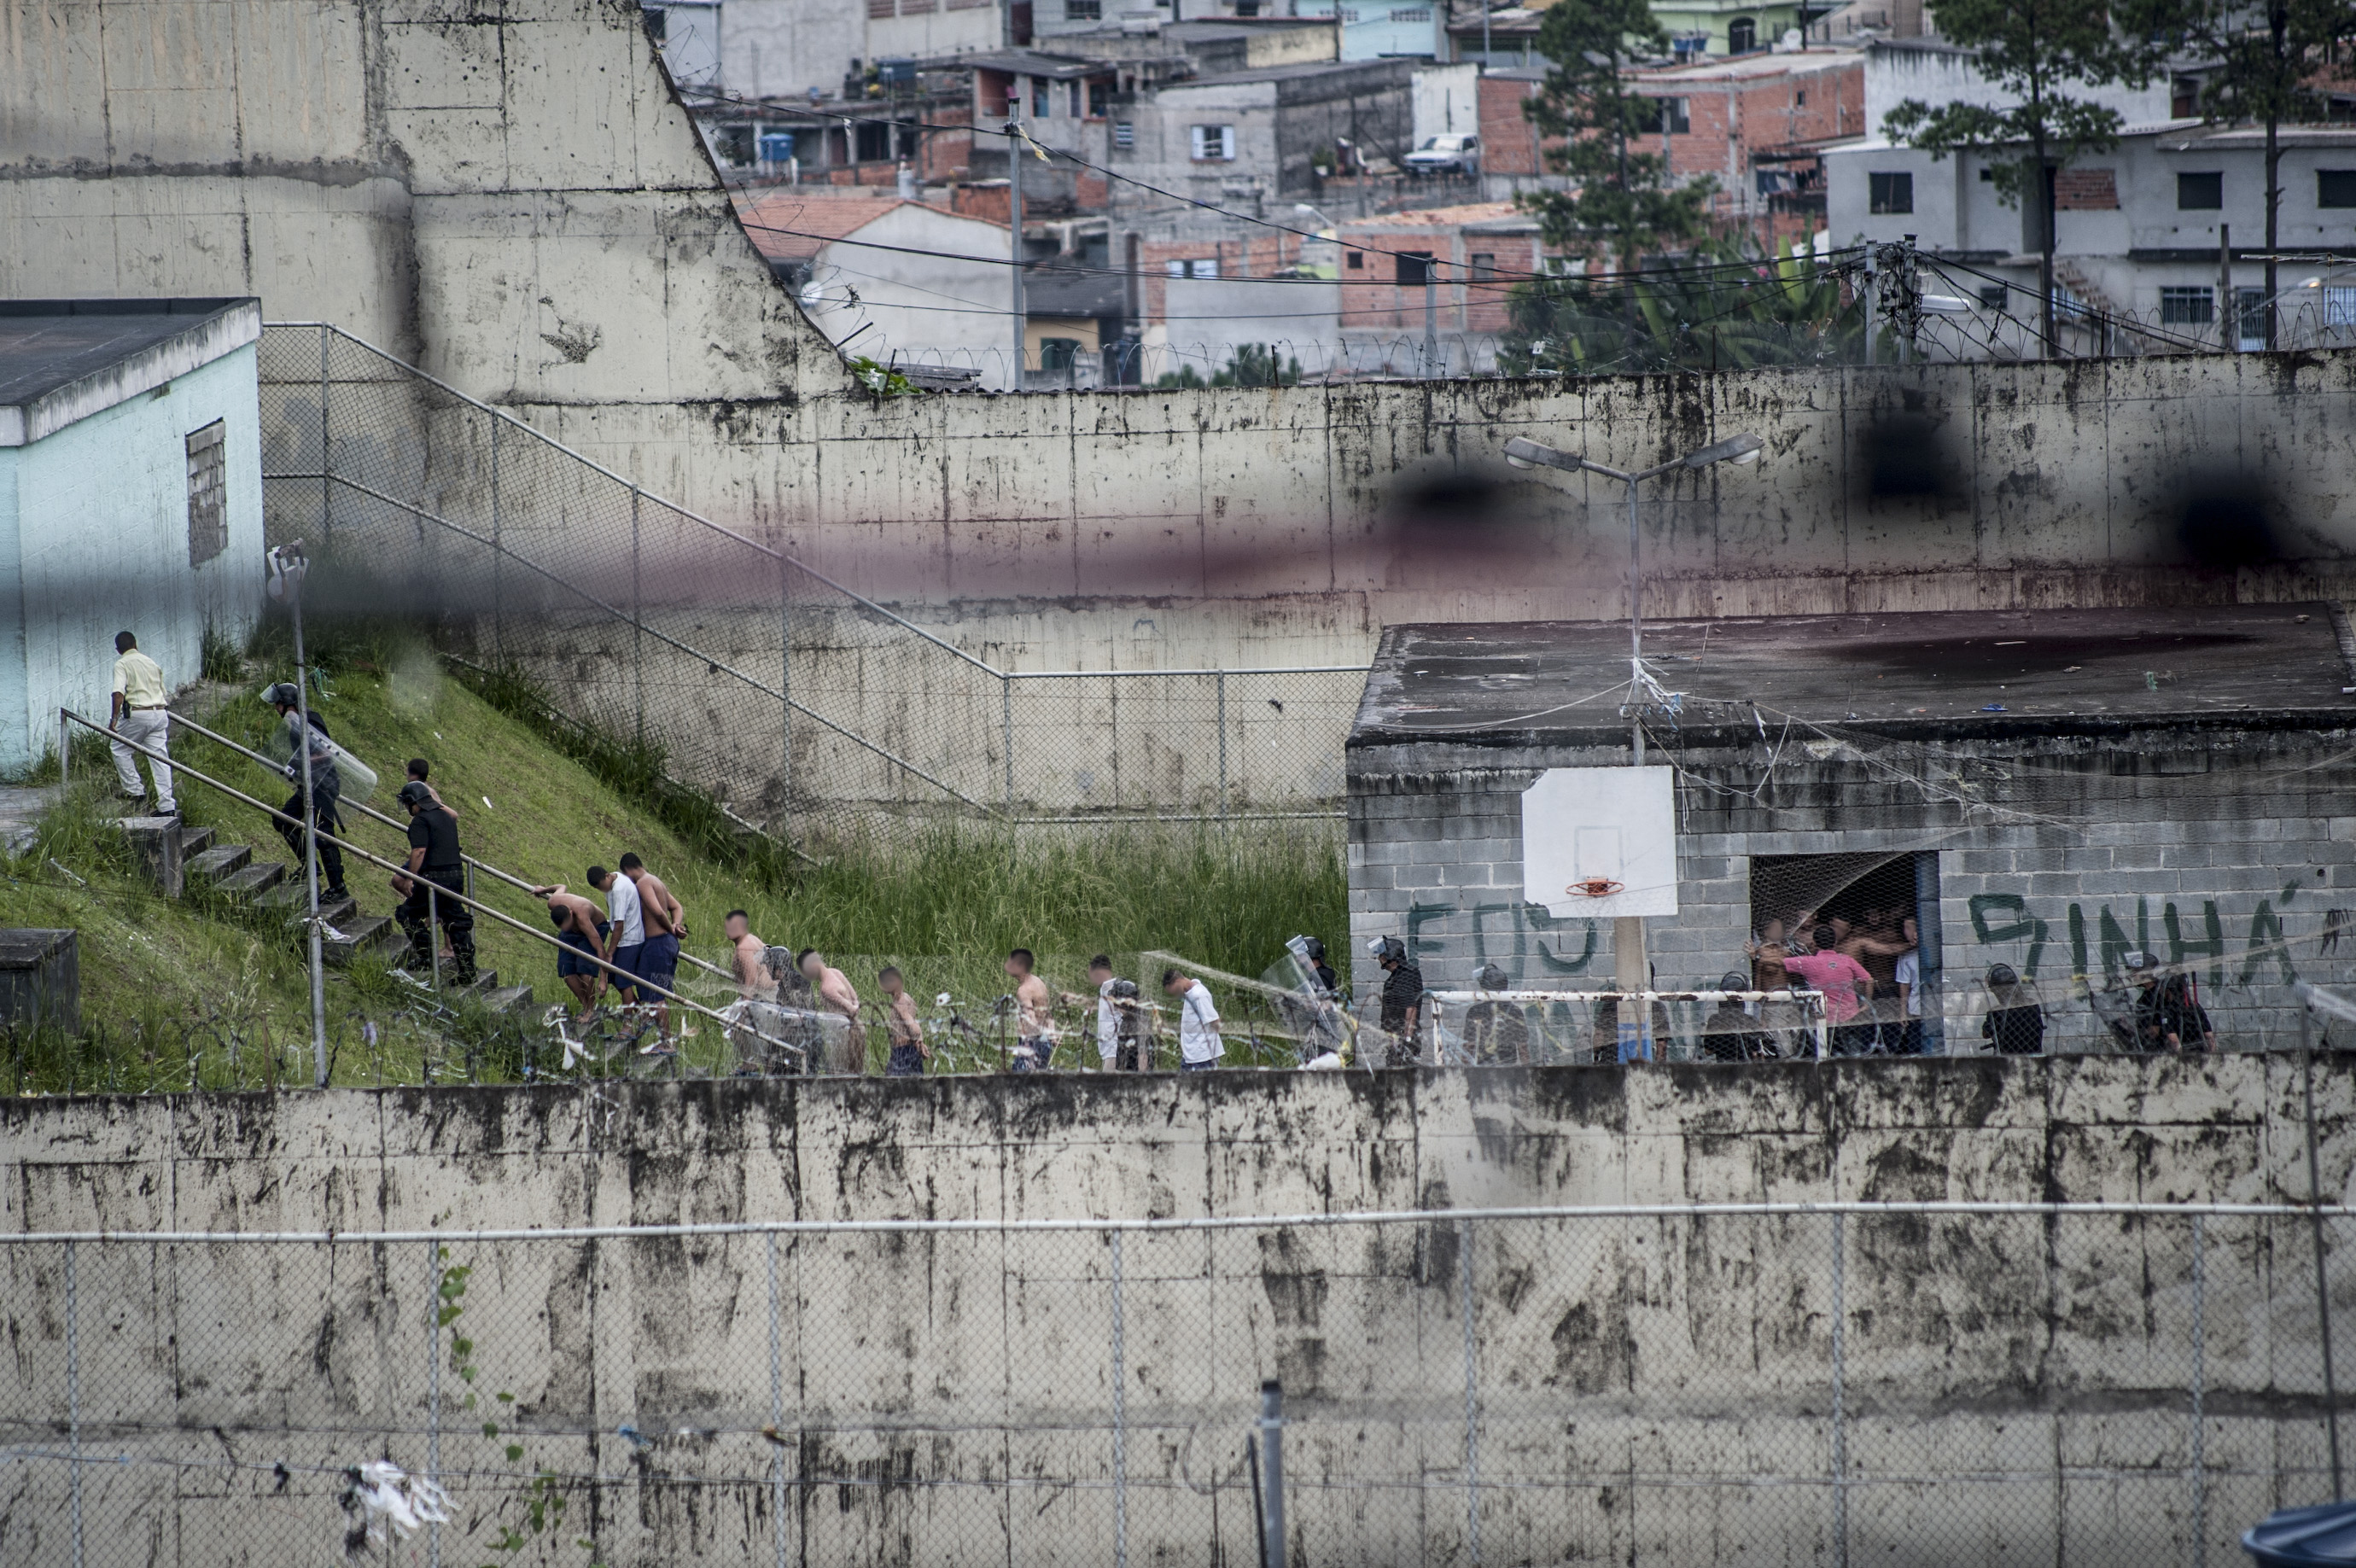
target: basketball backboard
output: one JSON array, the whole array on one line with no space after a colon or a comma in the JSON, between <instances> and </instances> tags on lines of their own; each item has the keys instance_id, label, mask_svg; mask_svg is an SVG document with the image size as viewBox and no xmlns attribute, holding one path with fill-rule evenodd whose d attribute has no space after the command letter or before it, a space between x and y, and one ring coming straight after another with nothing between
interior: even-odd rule
<instances>
[{"instance_id":1,"label":"basketball backboard","mask_svg":"<svg viewBox=\"0 0 2356 1568\"><path fill-rule=\"evenodd\" d=\"M1523 794L1522 815L1526 901L1545 906L1550 915L1603 918L1674 915L1678 912L1673 769L1668 767L1550 768Z\"/></svg>"}]
</instances>

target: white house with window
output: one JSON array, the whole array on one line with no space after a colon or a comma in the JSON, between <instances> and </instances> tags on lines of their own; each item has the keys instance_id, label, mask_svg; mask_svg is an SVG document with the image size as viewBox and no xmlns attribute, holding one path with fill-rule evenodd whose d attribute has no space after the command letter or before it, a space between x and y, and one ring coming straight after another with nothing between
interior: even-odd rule
<instances>
[{"instance_id":1,"label":"white house with window","mask_svg":"<svg viewBox=\"0 0 2356 1568\"><path fill-rule=\"evenodd\" d=\"M2261 316L2265 228L2263 131L2216 127L2189 119L2131 126L2113 153L2086 155L2054 172L2056 291L2065 314L2081 303L2111 318L2158 330L2114 347L2148 350L2222 344L2229 312L2240 347L2262 347ZM2006 342L2036 313L2038 216L2035 204L2007 206L1997 193L1995 159L1970 154L1943 159L1878 137L1824 152L1831 243L1912 237L1934 264L1929 289L1972 301L1984 316L1940 325L1959 339ZM2356 248L2356 127L2316 126L2283 130L2278 243L2284 251L2345 252ZM2281 262L2278 340L2284 347L2356 343L2356 266ZM2232 251L2221 263L2221 235Z\"/></svg>"},{"instance_id":2,"label":"white house with window","mask_svg":"<svg viewBox=\"0 0 2356 1568\"><path fill-rule=\"evenodd\" d=\"M131 629L175 687L198 678L205 630L241 644L251 630L264 581L256 347L262 321L258 300L249 299L0 301L0 624L13 630L0 640L0 770L22 769L55 746L60 706L102 720L107 710L116 633Z\"/></svg>"},{"instance_id":3,"label":"white house with window","mask_svg":"<svg viewBox=\"0 0 2356 1568\"><path fill-rule=\"evenodd\" d=\"M1448 16L1447 0L1408 0L1404 3L1387 3L1384 0L1295 0L1292 15L1305 18L1340 16L1339 58L1346 61L1392 58L1449 59L1445 32Z\"/></svg>"},{"instance_id":4,"label":"white house with window","mask_svg":"<svg viewBox=\"0 0 2356 1568\"><path fill-rule=\"evenodd\" d=\"M1418 63L1406 59L1284 64L1193 79L1141 93L1112 117L1106 156L1110 166L1124 176L1232 210L1308 196L1316 189L1315 167L1347 144L1366 156L1398 159L1412 146L1412 80Z\"/></svg>"}]
</instances>

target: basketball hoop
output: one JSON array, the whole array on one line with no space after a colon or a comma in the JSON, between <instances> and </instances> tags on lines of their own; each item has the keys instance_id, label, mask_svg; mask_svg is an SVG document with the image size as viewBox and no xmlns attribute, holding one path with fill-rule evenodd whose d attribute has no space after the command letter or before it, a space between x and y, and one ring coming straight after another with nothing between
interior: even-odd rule
<instances>
[{"instance_id":1,"label":"basketball hoop","mask_svg":"<svg viewBox=\"0 0 2356 1568\"><path fill-rule=\"evenodd\" d=\"M1591 898L1604 898L1624 891L1624 884L1620 881L1601 877L1591 877L1572 882L1566 887L1565 893Z\"/></svg>"}]
</instances>

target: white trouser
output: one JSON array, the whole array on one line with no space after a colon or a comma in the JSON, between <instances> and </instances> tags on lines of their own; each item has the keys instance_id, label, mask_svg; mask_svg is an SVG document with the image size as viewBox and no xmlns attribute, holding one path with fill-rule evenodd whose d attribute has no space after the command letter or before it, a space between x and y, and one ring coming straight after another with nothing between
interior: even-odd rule
<instances>
[{"instance_id":1,"label":"white trouser","mask_svg":"<svg viewBox=\"0 0 2356 1568\"><path fill-rule=\"evenodd\" d=\"M140 754L123 742L127 741L162 754L168 754L168 712L161 709L125 711L114 729L118 738L110 741L122 792L125 796L145 795L136 765ZM150 758L159 811L169 812L175 805L171 768L160 760Z\"/></svg>"}]
</instances>

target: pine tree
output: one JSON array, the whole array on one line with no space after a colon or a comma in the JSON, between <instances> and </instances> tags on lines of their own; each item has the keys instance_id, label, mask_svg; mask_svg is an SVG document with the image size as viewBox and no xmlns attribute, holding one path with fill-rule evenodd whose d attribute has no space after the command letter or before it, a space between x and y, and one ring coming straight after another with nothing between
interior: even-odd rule
<instances>
[{"instance_id":1,"label":"pine tree","mask_svg":"<svg viewBox=\"0 0 2356 1568\"><path fill-rule=\"evenodd\" d=\"M1668 53L1669 38L1644 0L1561 0L1544 13L1537 45L1552 65L1537 94L1525 102L1525 112L1546 137L1561 139L1546 153L1549 166L1574 181L1571 190L1525 193L1520 204L1537 216L1546 243L1569 255L1608 255L1618 271L1633 273L1646 253L1685 245L1708 233L1708 207L1716 185L1705 178L1676 186L1665 155L1642 150L1637 139L1658 127L1667 107L1660 98L1641 93L1626 79L1630 68Z\"/></svg>"}]
</instances>

